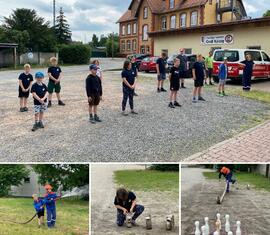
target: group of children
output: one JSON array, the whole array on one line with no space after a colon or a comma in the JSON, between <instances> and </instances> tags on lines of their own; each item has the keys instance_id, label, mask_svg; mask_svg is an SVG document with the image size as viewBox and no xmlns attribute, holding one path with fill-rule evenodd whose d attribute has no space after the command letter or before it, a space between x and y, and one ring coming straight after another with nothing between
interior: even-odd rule
<instances>
[{"instance_id":1,"label":"group of children","mask_svg":"<svg viewBox=\"0 0 270 235\"><path fill-rule=\"evenodd\" d=\"M46 207L47 219L47 224L48 228L54 228L56 223L56 201L60 199L61 198L61 194L59 197L55 192L52 191L52 187L50 184L46 184L45 187L46 193L44 197L45 198L40 198L35 194L32 196L34 201L34 203L33 204L36 211L36 213L38 217L38 226L45 225L44 220L45 211L45 207Z\"/></svg>"}]
</instances>

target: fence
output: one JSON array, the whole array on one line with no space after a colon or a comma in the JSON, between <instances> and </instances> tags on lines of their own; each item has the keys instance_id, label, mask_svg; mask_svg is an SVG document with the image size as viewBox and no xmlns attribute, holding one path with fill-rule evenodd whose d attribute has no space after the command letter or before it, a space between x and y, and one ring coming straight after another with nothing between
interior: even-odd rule
<instances>
[{"instance_id":1,"label":"fence","mask_svg":"<svg viewBox=\"0 0 270 235\"><path fill-rule=\"evenodd\" d=\"M18 60L20 65L27 63L34 64L45 65L49 63L49 59L54 56L58 58L58 53L50 52L51 53L39 52L34 52L32 53L26 53L19 56L19 60Z\"/></svg>"}]
</instances>

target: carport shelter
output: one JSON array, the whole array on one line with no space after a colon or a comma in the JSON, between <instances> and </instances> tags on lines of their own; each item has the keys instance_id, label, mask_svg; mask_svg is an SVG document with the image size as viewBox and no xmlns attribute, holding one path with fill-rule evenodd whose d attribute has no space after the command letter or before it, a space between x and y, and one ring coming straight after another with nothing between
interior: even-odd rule
<instances>
[{"instance_id":1,"label":"carport shelter","mask_svg":"<svg viewBox=\"0 0 270 235\"><path fill-rule=\"evenodd\" d=\"M0 68L5 67L12 65L16 68L17 60L17 50L18 44L10 43L0 43Z\"/></svg>"}]
</instances>

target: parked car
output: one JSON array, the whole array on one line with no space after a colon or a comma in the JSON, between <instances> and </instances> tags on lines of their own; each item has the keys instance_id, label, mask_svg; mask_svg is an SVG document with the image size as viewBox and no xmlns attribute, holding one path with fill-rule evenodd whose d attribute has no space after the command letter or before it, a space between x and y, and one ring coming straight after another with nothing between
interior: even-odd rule
<instances>
[{"instance_id":1,"label":"parked car","mask_svg":"<svg viewBox=\"0 0 270 235\"><path fill-rule=\"evenodd\" d=\"M192 54L186 54L188 61L188 70L187 77L190 78L192 77L192 69L194 62L195 64L196 59L196 55ZM167 59L168 69L169 70L170 70L172 66L173 68L174 60L179 54L174 54Z\"/></svg>"},{"instance_id":2,"label":"parked car","mask_svg":"<svg viewBox=\"0 0 270 235\"><path fill-rule=\"evenodd\" d=\"M156 64L157 60L159 57L146 57L148 58L143 59L140 65L139 70L139 71L152 72L157 72L156 68Z\"/></svg>"},{"instance_id":3,"label":"parked car","mask_svg":"<svg viewBox=\"0 0 270 235\"><path fill-rule=\"evenodd\" d=\"M247 54L251 54L253 61L254 59L255 67L253 73L253 78L270 78L270 58L267 54L267 53L261 50L247 49L219 49L214 51L214 66L213 73L214 79L217 83L218 82L218 78L219 66L223 61L226 56L228 60L228 79L235 80L241 80L243 75L243 70L244 69L239 66L240 62L245 60L246 53Z\"/></svg>"},{"instance_id":4,"label":"parked car","mask_svg":"<svg viewBox=\"0 0 270 235\"><path fill-rule=\"evenodd\" d=\"M127 58L127 59L131 59L131 57L135 57L135 58L137 65L138 69L140 66L140 64L142 60L148 57L150 57L150 55L148 54L130 54L132 55L128 55Z\"/></svg>"}]
</instances>

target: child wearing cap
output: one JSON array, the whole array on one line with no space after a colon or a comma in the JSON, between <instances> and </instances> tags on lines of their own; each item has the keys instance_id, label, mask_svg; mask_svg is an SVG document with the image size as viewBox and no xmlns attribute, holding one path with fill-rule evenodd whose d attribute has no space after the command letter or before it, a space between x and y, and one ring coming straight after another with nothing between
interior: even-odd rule
<instances>
[{"instance_id":1,"label":"child wearing cap","mask_svg":"<svg viewBox=\"0 0 270 235\"><path fill-rule=\"evenodd\" d=\"M33 194L32 197L34 201L33 204L37 214L38 218L38 223L39 227L42 225L44 225L44 205L45 207L44 201L39 198L36 194Z\"/></svg>"},{"instance_id":2,"label":"child wearing cap","mask_svg":"<svg viewBox=\"0 0 270 235\"><path fill-rule=\"evenodd\" d=\"M49 82L48 84L49 100L48 107L51 107L52 105L52 96L54 91L55 91L58 101L58 105L63 106L66 104L61 100L60 94L61 88L60 82L62 78L62 71L60 67L58 65L58 61L56 57L51 57L50 60L51 65L48 69Z\"/></svg>"},{"instance_id":3,"label":"child wearing cap","mask_svg":"<svg viewBox=\"0 0 270 235\"><path fill-rule=\"evenodd\" d=\"M45 187L46 193L44 199L44 201L46 206L47 218L47 225L49 228L53 228L55 226L56 222L56 201L60 199L61 198L61 194L60 196L56 196L58 195L52 191L52 187L50 184L46 184Z\"/></svg>"},{"instance_id":4,"label":"child wearing cap","mask_svg":"<svg viewBox=\"0 0 270 235\"><path fill-rule=\"evenodd\" d=\"M31 73L30 74L31 67L29 64L25 64L24 67L24 72L20 74L18 79L19 81L19 94L18 96L20 100L20 112L24 112L28 111L27 105L27 101L29 97L30 89L31 91L31 86L33 81L33 77Z\"/></svg>"},{"instance_id":5,"label":"child wearing cap","mask_svg":"<svg viewBox=\"0 0 270 235\"><path fill-rule=\"evenodd\" d=\"M175 106L180 107L182 106L177 102L177 94L180 88L180 73L179 69L180 61L178 58L175 58L174 61L174 66L171 68L169 76L170 84L170 100L169 107L171 108L175 108Z\"/></svg>"},{"instance_id":6,"label":"child wearing cap","mask_svg":"<svg viewBox=\"0 0 270 235\"><path fill-rule=\"evenodd\" d=\"M225 88L226 80L228 76L228 74L227 57L224 57L224 62L219 65L219 72L218 74L219 82L218 95L222 97L227 95L225 93Z\"/></svg>"},{"instance_id":7,"label":"child wearing cap","mask_svg":"<svg viewBox=\"0 0 270 235\"><path fill-rule=\"evenodd\" d=\"M47 86L43 83L44 75L42 72L37 72L35 75L36 82L32 85L31 91L34 101L34 109L35 119L35 123L32 129L32 131L35 131L40 128L44 128L43 121L43 117L44 113L47 109L47 103L48 91Z\"/></svg>"},{"instance_id":8,"label":"child wearing cap","mask_svg":"<svg viewBox=\"0 0 270 235\"><path fill-rule=\"evenodd\" d=\"M101 122L101 119L98 117L97 112L97 108L100 102L102 95L102 85L101 80L99 76L97 76L97 72L98 68L96 65L92 64L91 64L89 68L90 69L90 73L86 79L86 91L88 99L89 107L89 121L94 124L97 122Z\"/></svg>"}]
</instances>

